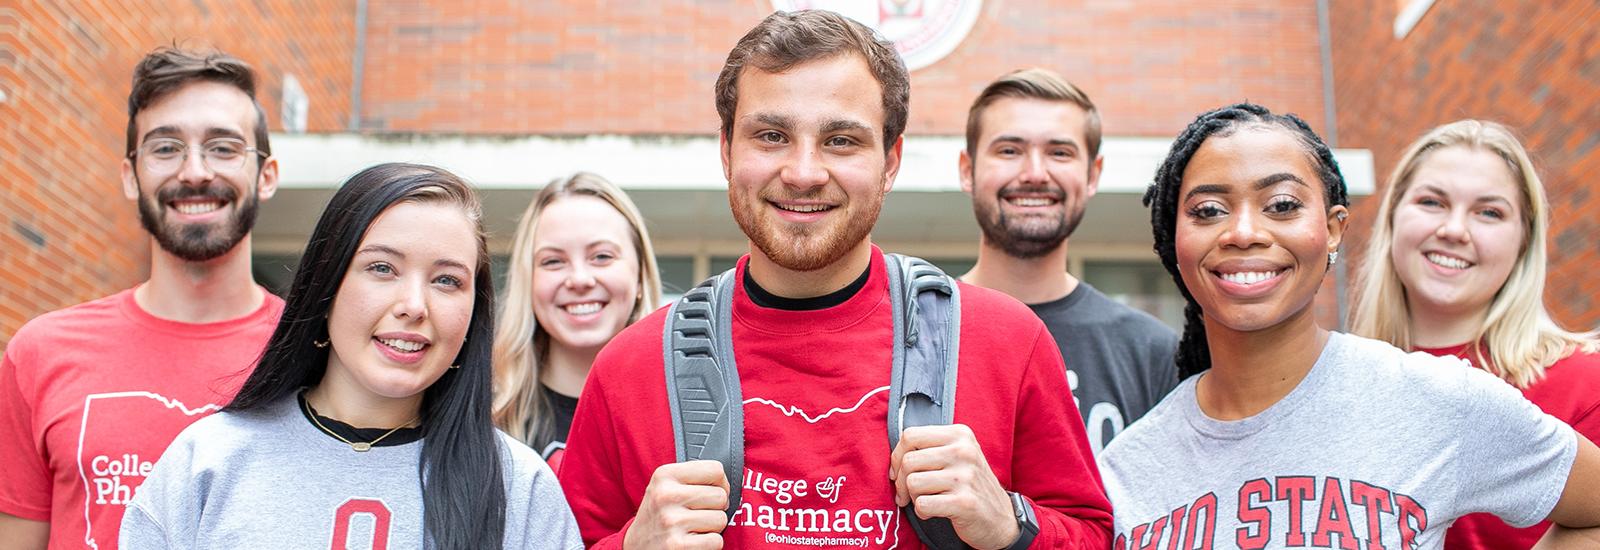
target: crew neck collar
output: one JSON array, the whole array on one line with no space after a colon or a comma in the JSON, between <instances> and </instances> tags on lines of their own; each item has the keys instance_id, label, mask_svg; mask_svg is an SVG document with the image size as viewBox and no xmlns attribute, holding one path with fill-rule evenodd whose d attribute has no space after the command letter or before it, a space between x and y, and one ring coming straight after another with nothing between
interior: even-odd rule
<instances>
[{"instance_id":1,"label":"crew neck collar","mask_svg":"<svg viewBox=\"0 0 1600 550\"><path fill-rule=\"evenodd\" d=\"M1093 292L1092 287L1085 281L1079 280L1078 284L1070 291L1062 297L1038 303L1026 304L1029 308L1038 309L1067 308L1083 300L1087 296Z\"/></svg>"},{"instance_id":2,"label":"crew neck collar","mask_svg":"<svg viewBox=\"0 0 1600 550\"><path fill-rule=\"evenodd\" d=\"M1349 337L1341 333L1330 331L1328 339L1311 369L1294 389L1277 402L1255 415L1237 420L1218 420L1207 415L1199 406L1197 392L1198 382L1206 373L1190 378L1181 389L1183 397L1183 407L1192 427L1204 436L1217 439L1241 439L1255 434L1271 426L1286 423L1285 419L1296 412L1300 407L1314 398L1329 375L1333 365L1340 361L1344 350L1350 343L1345 340Z\"/></svg>"},{"instance_id":3,"label":"crew neck collar","mask_svg":"<svg viewBox=\"0 0 1600 550\"><path fill-rule=\"evenodd\" d=\"M749 270L744 272L742 281L752 302L762 307L791 311L811 311L829 308L844 303L857 294L865 285L871 272L870 263L853 282L838 290L821 296L805 298L792 298L780 296L767 291L754 280Z\"/></svg>"},{"instance_id":4,"label":"crew neck collar","mask_svg":"<svg viewBox=\"0 0 1600 550\"><path fill-rule=\"evenodd\" d=\"M820 309L802 310L788 310L759 306L752 300L744 279L748 270L749 256L742 257L736 268L733 313L736 320L764 332L779 334L792 334L839 331L856 325L881 307L887 306L889 302L887 275L882 251L874 244L865 282L858 291L841 303Z\"/></svg>"},{"instance_id":5,"label":"crew neck collar","mask_svg":"<svg viewBox=\"0 0 1600 550\"><path fill-rule=\"evenodd\" d=\"M121 292L117 297L118 307L131 322L156 331L196 338L224 336L269 320L282 313L283 302L263 287L258 287L264 294L261 304L253 311L241 317L209 323L191 323L160 318L141 307L137 302L135 295L138 286Z\"/></svg>"}]
</instances>

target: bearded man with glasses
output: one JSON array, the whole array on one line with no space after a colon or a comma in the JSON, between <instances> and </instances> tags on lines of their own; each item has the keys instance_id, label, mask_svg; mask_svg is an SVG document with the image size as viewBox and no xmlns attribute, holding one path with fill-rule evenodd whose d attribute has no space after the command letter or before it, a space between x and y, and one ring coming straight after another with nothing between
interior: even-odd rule
<instances>
[{"instance_id":1,"label":"bearded man with glasses","mask_svg":"<svg viewBox=\"0 0 1600 550\"><path fill-rule=\"evenodd\" d=\"M40 316L22 327L9 343L0 362L0 472L0 539L13 548L115 547L125 505L173 438L186 426L230 401L277 324L284 303L252 280L250 234L260 201L272 198L278 181L277 161L271 156L264 113L255 99L255 74L246 63L220 52L201 53L164 47L146 56L135 69L130 97L126 155L120 165L124 196L137 203L142 225L152 236L149 280L117 294Z\"/></svg>"}]
</instances>

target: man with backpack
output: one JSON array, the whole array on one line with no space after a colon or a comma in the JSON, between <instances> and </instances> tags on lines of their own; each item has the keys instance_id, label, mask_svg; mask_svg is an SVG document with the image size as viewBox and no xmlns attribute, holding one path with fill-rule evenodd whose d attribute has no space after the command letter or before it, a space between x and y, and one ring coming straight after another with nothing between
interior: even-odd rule
<instances>
[{"instance_id":1,"label":"man with backpack","mask_svg":"<svg viewBox=\"0 0 1600 550\"><path fill-rule=\"evenodd\" d=\"M1059 353L1046 328L1024 306L996 292L956 283L924 262L882 253L868 237L898 170L909 96L909 76L895 51L860 24L823 10L772 14L738 42L716 83L716 101L721 123L721 155L734 217L751 241L751 253L733 269L622 332L597 357L575 417L560 477L587 544L608 548L703 548L773 546L904 548L1108 547L1110 508L1077 415L1063 396L1069 393Z\"/></svg>"}]
</instances>

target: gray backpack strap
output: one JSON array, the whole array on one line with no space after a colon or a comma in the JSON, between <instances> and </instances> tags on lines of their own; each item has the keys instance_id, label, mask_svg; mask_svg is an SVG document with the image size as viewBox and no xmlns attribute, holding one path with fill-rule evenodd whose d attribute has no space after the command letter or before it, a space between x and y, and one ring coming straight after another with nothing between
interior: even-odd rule
<instances>
[{"instance_id":1,"label":"gray backpack strap","mask_svg":"<svg viewBox=\"0 0 1600 550\"><path fill-rule=\"evenodd\" d=\"M924 259L888 253L887 260L893 321L893 364L889 397L888 435L891 450L898 442L901 431L908 427L952 424L956 386L960 320L959 290L954 280ZM937 550L970 548L956 534L952 524L947 518L920 519L909 503L902 511L925 546Z\"/></svg>"},{"instance_id":2,"label":"gray backpack strap","mask_svg":"<svg viewBox=\"0 0 1600 550\"><path fill-rule=\"evenodd\" d=\"M673 304L666 319L663 339L665 376L678 463L693 460L716 460L721 462L730 486L727 512L732 515L740 506L744 459L742 394L732 346L731 325L734 270L729 270L698 285Z\"/></svg>"}]
</instances>

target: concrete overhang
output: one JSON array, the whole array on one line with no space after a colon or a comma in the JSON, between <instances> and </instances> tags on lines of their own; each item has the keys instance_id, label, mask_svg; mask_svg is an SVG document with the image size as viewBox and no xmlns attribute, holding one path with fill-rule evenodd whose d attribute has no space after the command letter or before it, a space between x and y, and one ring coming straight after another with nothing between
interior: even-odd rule
<instances>
[{"instance_id":1,"label":"concrete overhang","mask_svg":"<svg viewBox=\"0 0 1600 550\"><path fill-rule=\"evenodd\" d=\"M582 170L598 173L625 188L640 207L656 240L680 245L685 242L742 243L744 238L729 213L716 136L473 136L449 135L273 134L273 150L280 163L280 190L264 207L254 235L262 251L299 251L336 186L361 169L383 162L407 162L439 165L477 184L484 198L486 226L501 248L515 230L515 223L537 189L552 179ZM918 246L976 242L978 233L968 197L961 191L956 161L965 141L960 136L906 136L901 171L873 234L876 242ZM1149 245L1148 212L1139 201L1170 145L1169 138L1107 137L1103 142L1104 169L1098 193L1092 200L1072 242L1112 246ZM1335 150L1352 197L1371 194L1374 187L1372 154L1364 149Z\"/></svg>"}]
</instances>

